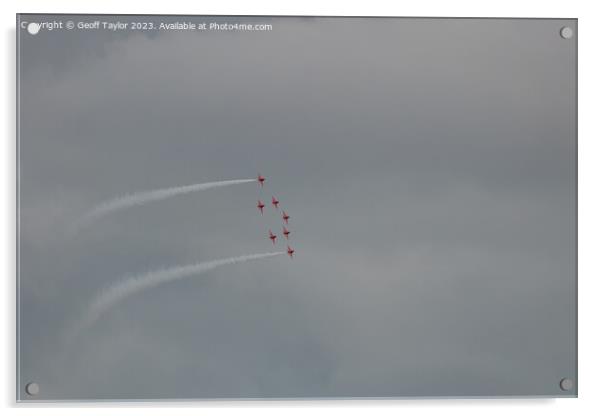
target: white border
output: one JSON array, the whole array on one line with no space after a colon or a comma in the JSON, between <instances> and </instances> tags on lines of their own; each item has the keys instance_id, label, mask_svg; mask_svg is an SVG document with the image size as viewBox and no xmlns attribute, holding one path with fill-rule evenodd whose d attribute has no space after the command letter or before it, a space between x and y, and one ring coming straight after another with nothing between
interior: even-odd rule
<instances>
[{"instance_id":1,"label":"white border","mask_svg":"<svg viewBox=\"0 0 602 416\"><path fill-rule=\"evenodd\" d=\"M2 7L4 75L3 126L6 126L2 151L3 160L2 179L3 210L2 235L4 272L2 335L2 374L0 381L4 407L20 407L21 414L35 411L39 407L50 407L43 411L50 415L85 411L93 414L109 408L119 408L119 412L138 414L163 414L168 407L183 413L198 414L197 407L226 414L239 413L252 414L278 413L297 414L308 412L348 414L418 412L429 414L440 411L450 414L504 414L517 411L532 414L593 414L602 407L598 400L601 370L600 357L602 349L598 318L602 316L600 296L602 274L598 269L596 260L601 254L600 181L602 165L599 98L601 93L600 75L602 71L600 47L602 16L593 1L524 1L508 0L498 3L471 1L428 1L392 4L382 1L326 1L308 0L290 3L279 1L178 1L156 2L100 0L76 1L24 1L18 2L2 2ZM17 12L64 13L138 13L169 14L237 14L334 15L499 17L558 17L579 19L579 399L490 399L414 400L400 401L392 400L374 401L370 400L271 402L216 402L97 404L15 405L15 232L15 151L15 16Z\"/></svg>"}]
</instances>

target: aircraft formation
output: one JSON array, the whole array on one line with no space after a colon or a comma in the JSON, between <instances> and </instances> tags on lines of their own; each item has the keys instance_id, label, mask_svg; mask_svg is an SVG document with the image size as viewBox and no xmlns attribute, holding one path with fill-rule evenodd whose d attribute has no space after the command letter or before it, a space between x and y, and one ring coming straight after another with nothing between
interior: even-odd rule
<instances>
[{"instance_id":1,"label":"aircraft formation","mask_svg":"<svg viewBox=\"0 0 602 416\"><path fill-rule=\"evenodd\" d=\"M289 242L291 231L287 227L289 223L290 216L283 210L281 210L279 206L280 202L275 196L272 195L271 204L281 217L283 222L282 229L282 236ZM274 234L270 228L268 231L268 237L271 241L273 245L275 245L278 237L278 235ZM264 213L265 203L259 198L256 206L262 216ZM258 174L257 180L261 188L263 188L266 178L260 174ZM295 251L287 243L287 253L292 260Z\"/></svg>"}]
</instances>

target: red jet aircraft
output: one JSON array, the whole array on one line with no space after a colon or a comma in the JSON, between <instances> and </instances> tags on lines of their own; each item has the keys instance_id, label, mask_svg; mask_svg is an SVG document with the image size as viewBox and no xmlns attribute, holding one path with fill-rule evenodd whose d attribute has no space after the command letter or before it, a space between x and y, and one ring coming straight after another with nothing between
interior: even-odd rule
<instances>
[{"instance_id":1,"label":"red jet aircraft","mask_svg":"<svg viewBox=\"0 0 602 416\"><path fill-rule=\"evenodd\" d=\"M276 240L277 236L273 234L271 230L269 230L269 237L274 245L275 245Z\"/></svg>"},{"instance_id":2,"label":"red jet aircraft","mask_svg":"<svg viewBox=\"0 0 602 416\"><path fill-rule=\"evenodd\" d=\"M258 174L257 180L260 184L261 188L262 186L263 188L264 182L266 178L260 174Z\"/></svg>"},{"instance_id":3,"label":"red jet aircraft","mask_svg":"<svg viewBox=\"0 0 602 416\"><path fill-rule=\"evenodd\" d=\"M290 231L285 227L283 225L283 232L282 232L286 239L288 240L289 238Z\"/></svg>"},{"instance_id":4,"label":"red jet aircraft","mask_svg":"<svg viewBox=\"0 0 602 416\"><path fill-rule=\"evenodd\" d=\"M283 211L282 218L287 225L288 225L288 221L290 217L285 211Z\"/></svg>"},{"instance_id":5,"label":"red jet aircraft","mask_svg":"<svg viewBox=\"0 0 602 416\"><path fill-rule=\"evenodd\" d=\"M258 200L257 207L260 211L262 215L263 213L263 209L265 206L265 204L260 200Z\"/></svg>"},{"instance_id":6,"label":"red jet aircraft","mask_svg":"<svg viewBox=\"0 0 602 416\"><path fill-rule=\"evenodd\" d=\"M277 210L278 208L278 206L279 202L273 195L272 200L272 204Z\"/></svg>"},{"instance_id":7,"label":"red jet aircraft","mask_svg":"<svg viewBox=\"0 0 602 416\"><path fill-rule=\"evenodd\" d=\"M296 251L289 246L287 246L287 254L289 255L292 260L293 257L293 253Z\"/></svg>"}]
</instances>

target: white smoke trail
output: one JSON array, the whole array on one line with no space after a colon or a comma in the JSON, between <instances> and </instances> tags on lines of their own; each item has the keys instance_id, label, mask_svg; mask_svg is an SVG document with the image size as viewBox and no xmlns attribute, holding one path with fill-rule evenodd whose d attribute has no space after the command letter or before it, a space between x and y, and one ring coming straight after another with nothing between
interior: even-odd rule
<instances>
[{"instance_id":1,"label":"white smoke trail","mask_svg":"<svg viewBox=\"0 0 602 416\"><path fill-rule=\"evenodd\" d=\"M143 274L127 278L110 286L103 292L91 303L78 328L82 329L91 325L105 312L122 300L143 290L152 288L159 285L183 278L204 273L215 269L222 266L254 260L262 259L285 254L287 253L283 251L281 252L272 252L257 254L246 255L215 260L188 265L148 272Z\"/></svg>"},{"instance_id":2,"label":"white smoke trail","mask_svg":"<svg viewBox=\"0 0 602 416\"><path fill-rule=\"evenodd\" d=\"M230 180L202 183L184 186L174 187L148 191L139 192L128 195L103 202L86 213L75 226L76 231L89 225L99 219L114 212L131 207L145 204L149 202L162 200L179 195L232 185L256 182L256 179L239 179L237 180Z\"/></svg>"}]
</instances>

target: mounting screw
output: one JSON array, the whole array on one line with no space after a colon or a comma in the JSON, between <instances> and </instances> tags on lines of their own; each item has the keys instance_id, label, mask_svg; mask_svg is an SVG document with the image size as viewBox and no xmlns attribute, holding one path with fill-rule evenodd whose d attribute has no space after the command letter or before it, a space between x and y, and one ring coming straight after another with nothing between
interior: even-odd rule
<instances>
[{"instance_id":1,"label":"mounting screw","mask_svg":"<svg viewBox=\"0 0 602 416\"><path fill-rule=\"evenodd\" d=\"M569 378L563 378L559 383L561 390L565 391L569 391L573 389L573 380Z\"/></svg>"},{"instance_id":2,"label":"mounting screw","mask_svg":"<svg viewBox=\"0 0 602 416\"><path fill-rule=\"evenodd\" d=\"M560 36L564 39L569 39L573 37L573 31L571 27L565 26L566 27L562 27L560 31Z\"/></svg>"},{"instance_id":3,"label":"mounting screw","mask_svg":"<svg viewBox=\"0 0 602 416\"><path fill-rule=\"evenodd\" d=\"M33 382L26 384L25 389L26 393L31 396L34 396L38 394L40 390L38 384L34 382Z\"/></svg>"}]
</instances>

